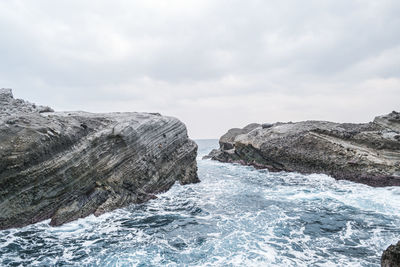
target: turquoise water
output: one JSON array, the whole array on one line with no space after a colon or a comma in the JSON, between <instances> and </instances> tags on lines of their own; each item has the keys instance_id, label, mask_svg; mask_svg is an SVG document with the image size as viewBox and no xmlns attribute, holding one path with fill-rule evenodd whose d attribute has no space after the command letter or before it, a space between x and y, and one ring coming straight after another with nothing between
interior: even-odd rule
<instances>
[{"instance_id":1,"label":"turquoise water","mask_svg":"<svg viewBox=\"0 0 400 267\"><path fill-rule=\"evenodd\" d=\"M374 188L345 181L337 181L325 175L303 175L295 173L274 173L249 167L204 160L200 158L218 145L217 140L198 140L199 150L198 164L201 183L187 186L176 185L170 190L145 204L135 205L98 217L91 216L59 227L49 227L47 221L19 229L0 231L0 266L379 266L380 255L387 246L400 240L400 188Z\"/></svg>"}]
</instances>

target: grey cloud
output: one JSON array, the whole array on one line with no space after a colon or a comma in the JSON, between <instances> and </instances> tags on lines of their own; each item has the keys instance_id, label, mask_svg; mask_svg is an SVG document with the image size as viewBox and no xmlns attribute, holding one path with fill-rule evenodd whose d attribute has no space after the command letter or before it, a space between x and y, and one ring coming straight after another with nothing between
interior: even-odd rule
<instances>
[{"instance_id":1,"label":"grey cloud","mask_svg":"<svg viewBox=\"0 0 400 267\"><path fill-rule=\"evenodd\" d=\"M130 1L125 0L86 2L78 1L4 1L0 3L0 29L2 36L0 43L0 87L14 87L17 96L26 98L61 109L87 109L95 111L137 110L158 111L182 118L187 122L194 137L216 137L226 129L255 121L304 119L367 120L373 114L399 109L400 97L400 18L400 2L395 0L337 1L264 1L212 0ZM367 90L368 99L362 94ZM352 106L349 96L354 97Z\"/></svg>"}]
</instances>

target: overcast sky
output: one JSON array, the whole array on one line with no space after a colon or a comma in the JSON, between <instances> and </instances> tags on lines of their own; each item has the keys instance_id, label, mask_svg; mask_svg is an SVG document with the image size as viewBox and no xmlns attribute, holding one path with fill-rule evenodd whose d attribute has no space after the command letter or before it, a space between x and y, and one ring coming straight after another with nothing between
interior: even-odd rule
<instances>
[{"instance_id":1,"label":"overcast sky","mask_svg":"<svg viewBox=\"0 0 400 267\"><path fill-rule=\"evenodd\" d=\"M0 87L13 88L15 97L22 98L60 110L83 110L96 112L121 111L139 111L156 112L180 118L187 125L191 138L217 138L232 127L241 127L252 122L296 121L309 119L328 120L343 122L364 122L372 120L374 116L400 109L400 0L331 0L292 0L240 0L198 0L151 0L135 1L131 0L61 1L50 0L20 1L0 1Z\"/></svg>"}]
</instances>

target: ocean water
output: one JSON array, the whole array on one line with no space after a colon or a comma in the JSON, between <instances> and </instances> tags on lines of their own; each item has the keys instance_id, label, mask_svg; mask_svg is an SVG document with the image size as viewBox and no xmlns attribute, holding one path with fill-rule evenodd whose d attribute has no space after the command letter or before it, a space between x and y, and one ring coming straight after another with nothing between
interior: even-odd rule
<instances>
[{"instance_id":1,"label":"ocean water","mask_svg":"<svg viewBox=\"0 0 400 267\"><path fill-rule=\"evenodd\" d=\"M322 174L304 175L293 173L271 173L266 170L257 170L251 167L228 164L200 159L218 145L216 140L199 140L198 166L201 183L187 186L176 185L170 190L147 203L123 208L96 218L92 216L58 227L49 227L47 221L22 228L0 231L0 266L379 266L381 253L387 246L400 240L400 188L374 188L345 181L339 181Z\"/></svg>"}]
</instances>

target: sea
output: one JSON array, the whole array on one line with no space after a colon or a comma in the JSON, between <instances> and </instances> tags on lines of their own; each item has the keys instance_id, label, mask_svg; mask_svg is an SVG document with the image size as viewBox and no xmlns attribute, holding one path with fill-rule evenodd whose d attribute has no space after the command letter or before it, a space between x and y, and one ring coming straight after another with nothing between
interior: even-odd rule
<instances>
[{"instance_id":1,"label":"sea","mask_svg":"<svg viewBox=\"0 0 400 267\"><path fill-rule=\"evenodd\" d=\"M49 220L21 228L0 231L0 266L330 266L380 266L380 258L384 249L400 240L400 187L375 188L346 181L338 181L326 175L320 174L305 175L297 173L271 172L250 167L201 159L210 151L218 146L218 140L197 140L199 147L198 160L198 172L201 183L182 186L177 183L167 192L159 194L158 198L143 204L133 205L97 217L91 216L57 227L48 226Z\"/></svg>"}]
</instances>

